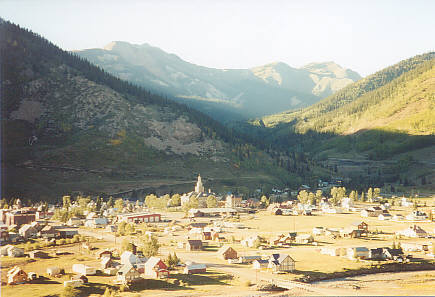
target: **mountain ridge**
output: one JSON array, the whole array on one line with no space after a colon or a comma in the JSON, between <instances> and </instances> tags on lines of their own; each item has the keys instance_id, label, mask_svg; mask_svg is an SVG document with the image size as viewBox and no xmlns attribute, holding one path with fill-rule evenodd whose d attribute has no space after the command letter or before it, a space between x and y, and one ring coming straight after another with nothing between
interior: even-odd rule
<instances>
[{"instance_id":1,"label":"mountain ridge","mask_svg":"<svg viewBox=\"0 0 435 297\"><path fill-rule=\"evenodd\" d=\"M353 81L348 78L338 78L333 72L323 73L315 73L305 69L298 69L281 62L278 66L281 70L271 69L271 64L245 69L218 69L201 66L182 60L179 56L167 53L161 49L147 44L133 44L123 41L110 42L104 49L97 49L79 50L74 52L101 67L107 71L121 78L163 94L167 94L174 98L197 108L220 120L220 117L207 110L219 110L218 114L222 115L229 111L241 115L245 118L255 117L310 105L318 101L321 97L334 91ZM278 84L267 76L270 71L277 73L284 85ZM210 99L221 102L212 106L206 102ZM334 64L336 69L342 69L339 65ZM233 102L236 106L226 103ZM354 78L361 78L357 74ZM344 68L343 73L347 73Z\"/></svg>"}]
</instances>

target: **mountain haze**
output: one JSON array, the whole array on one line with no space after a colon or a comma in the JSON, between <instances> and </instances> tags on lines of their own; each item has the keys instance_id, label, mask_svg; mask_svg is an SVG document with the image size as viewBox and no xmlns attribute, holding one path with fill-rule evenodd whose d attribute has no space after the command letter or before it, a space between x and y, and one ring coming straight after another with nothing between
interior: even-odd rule
<instances>
[{"instance_id":1,"label":"mountain haze","mask_svg":"<svg viewBox=\"0 0 435 297\"><path fill-rule=\"evenodd\" d=\"M361 78L357 73L343 68L332 62L322 63L314 63L300 69L293 68L284 63L275 63L249 69L215 69L200 66L184 61L174 54L169 54L160 49L146 44L138 45L117 41L109 44L103 49L91 49L76 51L78 55L85 58L120 78L160 93L165 94L207 113L218 120L222 120L246 118L261 116L287 110L308 106L329 95L348 84Z\"/></svg>"}]
</instances>

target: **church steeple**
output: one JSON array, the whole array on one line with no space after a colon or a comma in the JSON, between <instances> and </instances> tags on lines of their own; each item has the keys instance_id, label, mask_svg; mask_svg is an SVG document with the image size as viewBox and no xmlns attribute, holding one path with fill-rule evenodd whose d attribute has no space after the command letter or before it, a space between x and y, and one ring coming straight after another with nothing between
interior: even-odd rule
<instances>
[{"instance_id":1,"label":"church steeple","mask_svg":"<svg viewBox=\"0 0 435 297\"><path fill-rule=\"evenodd\" d=\"M198 193L204 192L204 187L202 183L201 177L202 176L198 175L198 180L195 188L195 192Z\"/></svg>"}]
</instances>

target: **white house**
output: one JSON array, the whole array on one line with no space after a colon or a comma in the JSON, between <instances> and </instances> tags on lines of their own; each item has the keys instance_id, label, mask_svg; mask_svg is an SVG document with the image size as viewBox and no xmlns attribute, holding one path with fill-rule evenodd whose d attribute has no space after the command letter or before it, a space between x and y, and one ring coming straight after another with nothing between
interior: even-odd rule
<instances>
[{"instance_id":1,"label":"white house","mask_svg":"<svg viewBox=\"0 0 435 297\"><path fill-rule=\"evenodd\" d=\"M141 259L131 252L129 251L124 251L121 256L121 263L122 265L126 265L128 264L133 265L137 264L142 263Z\"/></svg>"},{"instance_id":2,"label":"white house","mask_svg":"<svg viewBox=\"0 0 435 297\"><path fill-rule=\"evenodd\" d=\"M108 219L103 217L101 218L95 218L87 220L85 224L86 227L97 228L103 228L107 226L108 224Z\"/></svg>"},{"instance_id":3,"label":"white house","mask_svg":"<svg viewBox=\"0 0 435 297\"><path fill-rule=\"evenodd\" d=\"M414 211L410 214L406 216L406 219L412 221L422 221L427 220L428 217L427 217L426 213L417 210L415 211Z\"/></svg>"},{"instance_id":4,"label":"white house","mask_svg":"<svg viewBox=\"0 0 435 297\"><path fill-rule=\"evenodd\" d=\"M369 249L365 247L354 247L352 248L347 248L346 253L348 258L351 259L356 259L358 258L365 259L369 258Z\"/></svg>"},{"instance_id":5,"label":"white house","mask_svg":"<svg viewBox=\"0 0 435 297\"><path fill-rule=\"evenodd\" d=\"M420 227L421 226L413 225L406 229L401 231L396 232L397 235L400 235L408 237L417 238L424 238L428 236L427 232Z\"/></svg>"},{"instance_id":6,"label":"white house","mask_svg":"<svg viewBox=\"0 0 435 297\"><path fill-rule=\"evenodd\" d=\"M83 264L73 264L72 269L73 272L78 274L81 275L86 275L84 276L91 275L95 275L96 273L96 269L93 267L88 266Z\"/></svg>"}]
</instances>

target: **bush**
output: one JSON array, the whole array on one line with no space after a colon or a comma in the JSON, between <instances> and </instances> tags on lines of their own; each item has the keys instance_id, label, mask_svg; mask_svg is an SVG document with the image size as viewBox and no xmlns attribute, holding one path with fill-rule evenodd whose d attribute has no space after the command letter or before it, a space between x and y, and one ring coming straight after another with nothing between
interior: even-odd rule
<instances>
[{"instance_id":1,"label":"bush","mask_svg":"<svg viewBox=\"0 0 435 297\"><path fill-rule=\"evenodd\" d=\"M242 284L246 287L250 287L252 284L249 280L247 281L246 281Z\"/></svg>"}]
</instances>

